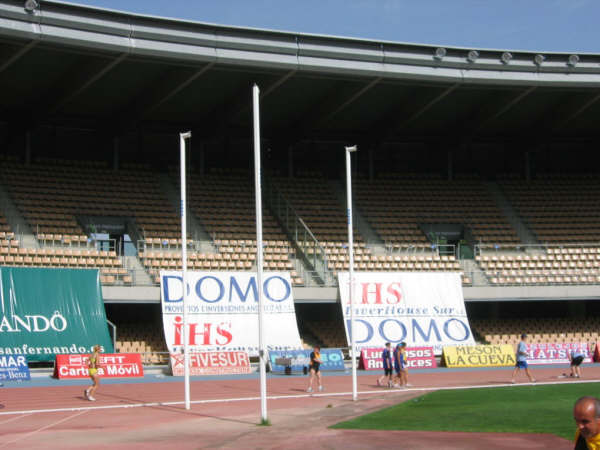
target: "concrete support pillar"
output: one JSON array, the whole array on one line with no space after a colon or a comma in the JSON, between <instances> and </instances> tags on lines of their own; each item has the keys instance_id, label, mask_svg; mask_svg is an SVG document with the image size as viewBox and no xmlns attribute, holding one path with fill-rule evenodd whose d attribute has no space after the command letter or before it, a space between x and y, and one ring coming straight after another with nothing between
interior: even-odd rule
<instances>
[{"instance_id":1,"label":"concrete support pillar","mask_svg":"<svg viewBox=\"0 0 600 450\"><path fill-rule=\"evenodd\" d=\"M586 306L584 301L574 300L568 301L568 306L569 316L573 318L582 318L586 316Z\"/></svg>"},{"instance_id":2,"label":"concrete support pillar","mask_svg":"<svg viewBox=\"0 0 600 450\"><path fill-rule=\"evenodd\" d=\"M113 171L118 171L119 169L120 146L120 140L118 136L113 137Z\"/></svg>"},{"instance_id":3,"label":"concrete support pillar","mask_svg":"<svg viewBox=\"0 0 600 450\"><path fill-rule=\"evenodd\" d=\"M192 132L192 137L187 140L186 163L186 169L188 172L192 170L193 164L193 152L194 154L193 147L193 134Z\"/></svg>"},{"instance_id":4,"label":"concrete support pillar","mask_svg":"<svg viewBox=\"0 0 600 450\"><path fill-rule=\"evenodd\" d=\"M490 318L494 319L498 319L499 317L499 302L491 302L490 305Z\"/></svg>"},{"instance_id":5,"label":"concrete support pillar","mask_svg":"<svg viewBox=\"0 0 600 450\"><path fill-rule=\"evenodd\" d=\"M203 143L199 145L198 156L198 172L199 176L203 177L205 174L205 147L206 145L207 144Z\"/></svg>"},{"instance_id":6,"label":"concrete support pillar","mask_svg":"<svg viewBox=\"0 0 600 450\"><path fill-rule=\"evenodd\" d=\"M140 154L144 153L143 152L143 133L142 131L138 129L136 133L136 142L137 152Z\"/></svg>"},{"instance_id":7,"label":"concrete support pillar","mask_svg":"<svg viewBox=\"0 0 600 450\"><path fill-rule=\"evenodd\" d=\"M50 136L51 143L50 143L53 153L56 154L58 149L58 132L57 127L52 127L51 130L51 138Z\"/></svg>"},{"instance_id":8,"label":"concrete support pillar","mask_svg":"<svg viewBox=\"0 0 600 450\"><path fill-rule=\"evenodd\" d=\"M293 153L293 146L290 145L288 148L288 178L293 178L294 176L294 172Z\"/></svg>"},{"instance_id":9,"label":"concrete support pillar","mask_svg":"<svg viewBox=\"0 0 600 450\"><path fill-rule=\"evenodd\" d=\"M32 134L31 130L27 130L25 133L25 156L24 161L25 159L25 165L29 166L31 164L32 142Z\"/></svg>"}]
</instances>

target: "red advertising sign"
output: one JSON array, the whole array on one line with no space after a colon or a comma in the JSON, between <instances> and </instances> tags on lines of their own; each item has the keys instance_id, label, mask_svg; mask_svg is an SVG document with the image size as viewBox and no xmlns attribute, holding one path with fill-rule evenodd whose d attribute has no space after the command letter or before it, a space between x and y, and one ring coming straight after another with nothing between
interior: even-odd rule
<instances>
[{"instance_id":1,"label":"red advertising sign","mask_svg":"<svg viewBox=\"0 0 600 450\"><path fill-rule=\"evenodd\" d=\"M140 354L119 353L121 354L100 354L98 362L98 376L105 378L138 377L143 377L143 366ZM61 379L84 378L89 378L89 369L88 365L89 355L73 354L57 354L55 364L54 377Z\"/></svg>"},{"instance_id":2,"label":"red advertising sign","mask_svg":"<svg viewBox=\"0 0 600 450\"><path fill-rule=\"evenodd\" d=\"M212 352L190 353L190 375L213 375L236 374L246 374L251 372L249 357L248 353L244 351L216 351ZM171 354L170 362L173 376L184 376L184 354Z\"/></svg>"},{"instance_id":3,"label":"red advertising sign","mask_svg":"<svg viewBox=\"0 0 600 450\"><path fill-rule=\"evenodd\" d=\"M569 364L569 356L572 351L580 351L584 356L584 363L588 363L592 362L592 356L593 356L587 343L545 343L541 344L527 344L527 349L528 353L527 360L529 364Z\"/></svg>"},{"instance_id":4,"label":"red advertising sign","mask_svg":"<svg viewBox=\"0 0 600 450\"><path fill-rule=\"evenodd\" d=\"M416 369L437 368L433 347L407 347L407 360L409 369ZM382 356L383 348L364 348L361 350L360 363L360 368L364 370L383 370L383 363Z\"/></svg>"}]
</instances>

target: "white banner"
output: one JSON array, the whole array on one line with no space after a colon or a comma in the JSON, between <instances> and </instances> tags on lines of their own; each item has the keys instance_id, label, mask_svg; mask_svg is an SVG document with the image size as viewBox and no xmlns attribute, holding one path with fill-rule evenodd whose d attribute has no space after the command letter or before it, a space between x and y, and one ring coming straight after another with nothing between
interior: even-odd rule
<instances>
[{"instance_id":1,"label":"white banner","mask_svg":"<svg viewBox=\"0 0 600 450\"><path fill-rule=\"evenodd\" d=\"M258 292L255 272L187 272L188 294L187 299L189 348L191 352L221 351L226 350L246 351L252 356L258 356ZM266 348L270 350L286 350L302 348L297 326L290 275L284 272L264 272L263 277L263 298ZM183 302L182 277L180 271L161 271L161 299L164 331L168 348L171 353L180 353L183 349L181 331L183 324Z\"/></svg>"},{"instance_id":2,"label":"white banner","mask_svg":"<svg viewBox=\"0 0 600 450\"><path fill-rule=\"evenodd\" d=\"M405 341L409 347L428 346L433 347L436 355L441 354L443 345L475 345L466 314L460 274L456 273L412 272L354 272L354 298L355 344L357 351L365 347L383 347L386 342L396 344ZM350 346L349 274L345 272L338 275L341 303L345 324L347 340Z\"/></svg>"}]
</instances>

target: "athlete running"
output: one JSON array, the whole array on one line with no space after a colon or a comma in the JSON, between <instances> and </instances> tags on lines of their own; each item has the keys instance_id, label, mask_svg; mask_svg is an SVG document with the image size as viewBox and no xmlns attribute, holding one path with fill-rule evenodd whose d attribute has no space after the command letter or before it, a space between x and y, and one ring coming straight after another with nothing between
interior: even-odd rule
<instances>
[{"instance_id":1,"label":"athlete running","mask_svg":"<svg viewBox=\"0 0 600 450\"><path fill-rule=\"evenodd\" d=\"M90 401L95 401L94 395L98 387L99 383L99 377L98 373L99 363L99 356L101 349L100 345L95 345L93 349L93 353L89 356L88 363L88 367L89 375L93 383L93 385L88 388L84 391L84 397Z\"/></svg>"},{"instance_id":2,"label":"athlete running","mask_svg":"<svg viewBox=\"0 0 600 450\"><path fill-rule=\"evenodd\" d=\"M322 363L319 346L315 346L313 350L310 355L310 361L309 365L310 373L310 377L309 386L307 390L309 393L313 392L313 380L316 378L318 382L318 390L321 391L323 390L321 379L320 364Z\"/></svg>"}]
</instances>

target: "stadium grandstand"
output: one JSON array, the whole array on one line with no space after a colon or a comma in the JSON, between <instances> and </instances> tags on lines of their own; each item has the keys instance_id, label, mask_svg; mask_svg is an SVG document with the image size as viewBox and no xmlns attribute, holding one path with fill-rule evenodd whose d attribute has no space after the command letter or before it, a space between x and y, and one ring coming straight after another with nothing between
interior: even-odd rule
<instances>
[{"instance_id":1,"label":"stadium grandstand","mask_svg":"<svg viewBox=\"0 0 600 450\"><path fill-rule=\"evenodd\" d=\"M186 245L190 270L256 271L256 242L253 182L251 85L261 86L265 269L291 272L300 335L306 344L346 347L336 274L348 270L344 145L358 144L353 163L355 271L446 271L461 273L468 316L478 341L513 344L525 329L536 342L597 342L600 333L600 180L597 118L600 113L600 55L551 53L446 47L374 41L203 24L48 1L33 2L26 8L23 0L0 0L0 266L99 268L107 316L118 328L118 350L146 353L148 363L165 363L160 311L159 271L181 268L181 247ZM188 237L182 242L179 223L178 132L193 130L188 163Z\"/></svg>"}]
</instances>

